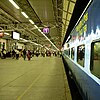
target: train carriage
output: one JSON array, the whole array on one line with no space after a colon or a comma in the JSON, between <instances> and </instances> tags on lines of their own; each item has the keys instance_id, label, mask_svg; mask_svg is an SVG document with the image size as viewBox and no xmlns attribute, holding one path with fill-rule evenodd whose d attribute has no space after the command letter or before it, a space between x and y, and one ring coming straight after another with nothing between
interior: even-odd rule
<instances>
[{"instance_id":1,"label":"train carriage","mask_svg":"<svg viewBox=\"0 0 100 100\"><path fill-rule=\"evenodd\" d=\"M78 87L81 94L84 100L99 100L100 98L100 12L100 0L90 0L90 1L83 12L81 16L77 22L75 26L71 32L69 37L64 45L64 50L62 54L65 62L68 64L68 68L70 73ZM65 67L67 67L66 65ZM68 40L69 39L71 40Z\"/></svg>"}]
</instances>

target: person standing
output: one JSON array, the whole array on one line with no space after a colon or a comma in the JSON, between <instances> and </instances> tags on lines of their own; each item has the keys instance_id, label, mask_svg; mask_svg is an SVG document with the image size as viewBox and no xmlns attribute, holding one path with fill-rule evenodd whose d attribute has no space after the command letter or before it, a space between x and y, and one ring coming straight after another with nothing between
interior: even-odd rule
<instances>
[{"instance_id":1,"label":"person standing","mask_svg":"<svg viewBox=\"0 0 100 100\"><path fill-rule=\"evenodd\" d=\"M25 61L26 58L26 50L24 48L23 53L23 57Z\"/></svg>"},{"instance_id":2,"label":"person standing","mask_svg":"<svg viewBox=\"0 0 100 100\"><path fill-rule=\"evenodd\" d=\"M19 57L19 50L15 49L16 54L16 58L18 61Z\"/></svg>"},{"instance_id":3,"label":"person standing","mask_svg":"<svg viewBox=\"0 0 100 100\"><path fill-rule=\"evenodd\" d=\"M31 53L29 49L27 52L27 57L29 61L31 57Z\"/></svg>"},{"instance_id":4,"label":"person standing","mask_svg":"<svg viewBox=\"0 0 100 100\"><path fill-rule=\"evenodd\" d=\"M3 53L4 60L6 57L6 50L4 48Z\"/></svg>"},{"instance_id":5,"label":"person standing","mask_svg":"<svg viewBox=\"0 0 100 100\"><path fill-rule=\"evenodd\" d=\"M14 49L12 51L12 59L14 59L16 55L16 53Z\"/></svg>"}]
</instances>

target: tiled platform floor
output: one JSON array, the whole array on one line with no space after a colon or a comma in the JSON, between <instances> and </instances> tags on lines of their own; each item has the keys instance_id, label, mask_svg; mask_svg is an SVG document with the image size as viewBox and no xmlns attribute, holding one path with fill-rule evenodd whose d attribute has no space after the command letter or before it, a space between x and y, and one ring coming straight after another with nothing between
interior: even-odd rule
<instances>
[{"instance_id":1,"label":"tiled platform floor","mask_svg":"<svg viewBox=\"0 0 100 100\"><path fill-rule=\"evenodd\" d=\"M65 74L64 69L63 63L61 58L57 57L33 57L29 62L28 60L24 61L23 58L21 58L18 60L9 58L5 59L0 59L0 100L71 100L71 97L69 88Z\"/></svg>"}]
</instances>

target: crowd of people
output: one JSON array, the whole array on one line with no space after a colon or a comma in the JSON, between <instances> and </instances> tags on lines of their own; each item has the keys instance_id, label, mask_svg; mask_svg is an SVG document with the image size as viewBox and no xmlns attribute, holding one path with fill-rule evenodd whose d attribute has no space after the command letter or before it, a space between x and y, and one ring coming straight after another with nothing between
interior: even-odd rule
<instances>
[{"instance_id":1,"label":"crowd of people","mask_svg":"<svg viewBox=\"0 0 100 100\"><path fill-rule=\"evenodd\" d=\"M41 52L38 50L33 51L35 50L32 51L28 50L23 49L25 50L23 50L13 49L12 51L8 52L4 49L2 49L1 53L0 51L0 56L3 60L4 59L7 57L11 57L13 59L17 59L17 60L21 57L23 57L24 60L26 60L26 57L29 61L32 57L36 56L37 58L39 56L46 57L44 56L51 57L51 54L53 56L57 56L61 57L61 51L55 52L56 51L50 52L48 49L45 53L45 51L41 51Z\"/></svg>"},{"instance_id":2,"label":"crowd of people","mask_svg":"<svg viewBox=\"0 0 100 100\"><path fill-rule=\"evenodd\" d=\"M16 49L12 51L12 58L15 59L13 58L19 59L19 57L23 57L24 60L26 60L26 56L28 60L30 60L32 56L32 54L30 50L28 50L26 51L25 49L21 51L20 51Z\"/></svg>"}]
</instances>

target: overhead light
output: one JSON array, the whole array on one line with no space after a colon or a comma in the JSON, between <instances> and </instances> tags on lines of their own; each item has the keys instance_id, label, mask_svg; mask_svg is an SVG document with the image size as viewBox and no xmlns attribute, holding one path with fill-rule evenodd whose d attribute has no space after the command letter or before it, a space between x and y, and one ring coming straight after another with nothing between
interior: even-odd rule
<instances>
[{"instance_id":1,"label":"overhead light","mask_svg":"<svg viewBox=\"0 0 100 100\"><path fill-rule=\"evenodd\" d=\"M13 5L15 7L18 9L20 9L18 5L12 0L9 0Z\"/></svg>"},{"instance_id":2,"label":"overhead light","mask_svg":"<svg viewBox=\"0 0 100 100\"><path fill-rule=\"evenodd\" d=\"M40 31L42 30L38 29L39 32L42 32Z\"/></svg>"},{"instance_id":3,"label":"overhead light","mask_svg":"<svg viewBox=\"0 0 100 100\"><path fill-rule=\"evenodd\" d=\"M4 32L5 35L11 35L8 33Z\"/></svg>"},{"instance_id":4,"label":"overhead light","mask_svg":"<svg viewBox=\"0 0 100 100\"><path fill-rule=\"evenodd\" d=\"M25 12L20 12L22 13L24 17L29 18L26 14Z\"/></svg>"},{"instance_id":5,"label":"overhead light","mask_svg":"<svg viewBox=\"0 0 100 100\"><path fill-rule=\"evenodd\" d=\"M39 28L35 25L34 24L35 28L37 28L37 29Z\"/></svg>"},{"instance_id":6,"label":"overhead light","mask_svg":"<svg viewBox=\"0 0 100 100\"><path fill-rule=\"evenodd\" d=\"M30 18L29 22L30 20L31 24L35 24Z\"/></svg>"},{"instance_id":7,"label":"overhead light","mask_svg":"<svg viewBox=\"0 0 100 100\"><path fill-rule=\"evenodd\" d=\"M45 46L45 47L48 51L50 49Z\"/></svg>"}]
</instances>

